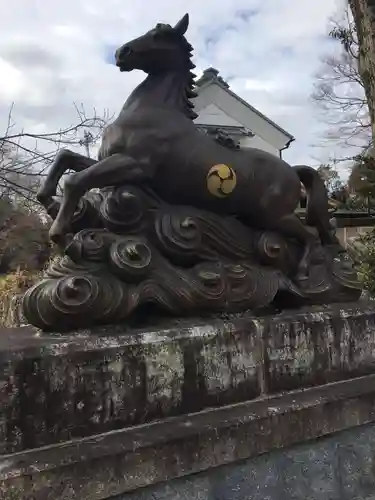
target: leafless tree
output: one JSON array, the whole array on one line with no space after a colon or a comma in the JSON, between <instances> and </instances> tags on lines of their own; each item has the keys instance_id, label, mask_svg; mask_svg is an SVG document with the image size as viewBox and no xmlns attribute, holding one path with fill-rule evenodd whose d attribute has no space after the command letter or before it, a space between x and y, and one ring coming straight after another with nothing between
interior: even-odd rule
<instances>
[{"instance_id":1,"label":"leafless tree","mask_svg":"<svg viewBox=\"0 0 375 500\"><path fill-rule=\"evenodd\" d=\"M331 40L342 47L335 55L330 55L324 58L320 69L317 74L312 97L313 102L317 104L318 110L326 126L325 139L351 148L357 148L361 152L371 147L371 122L363 84L358 67L358 59L359 49L356 29L349 10L347 10L344 17L339 21L332 21L331 29L329 33Z\"/></svg>"},{"instance_id":2,"label":"leafless tree","mask_svg":"<svg viewBox=\"0 0 375 500\"><path fill-rule=\"evenodd\" d=\"M320 175L320 176L324 181L327 189L329 193L331 193L336 190L341 186L339 175L335 165L322 164L316 169Z\"/></svg>"},{"instance_id":3,"label":"leafless tree","mask_svg":"<svg viewBox=\"0 0 375 500\"><path fill-rule=\"evenodd\" d=\"M11 199L13 203L22 204L26 209L34 205L36 192L55 156L59 149L66 147L73 149L85 147L86 155L99 138L109 119L106 111L100 117L94 109L92 116L87 116L83 106L75 106L77 113L77 119L76 123L60 130L39 134L31 133L24 130L16 130L16 125L13 121L12 116L13 107L9 110L8 122L4 133L0 138L0 198L6 198Z\"/></svg>"}]
</instances>

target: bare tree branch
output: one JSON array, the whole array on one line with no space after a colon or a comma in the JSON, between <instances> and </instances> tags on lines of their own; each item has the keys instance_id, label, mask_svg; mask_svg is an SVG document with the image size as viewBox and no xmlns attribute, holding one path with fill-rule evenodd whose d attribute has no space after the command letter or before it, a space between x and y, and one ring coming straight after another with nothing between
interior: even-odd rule
<instances>
[{"instance_id":1,"label":"bare tree branch","mask_svg":"<svg viewBox=\"0 0 375 500\"><path fill-rule=\"evenodd\" d=\"M43 178L59 150L64 147L75 149L85 147L86 153L90 153L90 147L95 146L110 118L105 111L100 117L94 109L92 116L87 116L83 106L74 104L77 115L77 122L59 130L41 133L35 133L23 130L17 130L12 118L14 109L13 103L9 111L6 127L2 137L0 134L0 198L7 198L18 204L29 204L35 200L35 194Z\"/></svg>"},{"instance_id":2,"label":"bare tree branch","mask_svg":"<svg viewBox=\"0 0 375 500\"><path fill-rule=\"evenodd\" d=\"M360 150L371 147L371 125L368 107L362 79L358 67L359 47L355 25L348 9L343 19L339 21L332 21L332 28L329 34L330 38L340 44L343 49L336 55L330 55L322 59L321 67L315 76L316 80L311 98L316 105L321 118L326 126L324 137L325 141L329 143L334 142L345 147L356 148Z\"/></svg>"}]
</instances>

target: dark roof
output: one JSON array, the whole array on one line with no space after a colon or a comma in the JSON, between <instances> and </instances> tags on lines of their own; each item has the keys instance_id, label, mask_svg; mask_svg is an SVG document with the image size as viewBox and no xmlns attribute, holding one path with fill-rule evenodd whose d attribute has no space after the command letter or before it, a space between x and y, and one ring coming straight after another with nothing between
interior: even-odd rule
<instances>
[{"instance_id":1,"label":"dark roof","mask_svg":"<svg viewBox=\"0 0 375 500\"><path fill-rule=\"evenodd\" d=\"M196 86L199 87L210 81L212 81L216 80L222 84L225 88L229 89L229 84L219 75L219 71L216 69L211 67L204 70L203 74L200 79L199 78L196 82Z\"/></svg>"},{"instance_id":2,"label":"dark roof","mask_svg":"<svg viewBox=\"0 0 375 500\"><path fill-rule=\"evenodd\" d=\"M243 126L218 125L216 125L210 124L212 125L204 124L196 124L196 128L206 131L214 131L219 130L229 134L239 134L242 136L246 135L250 137L254 137L255 134L250 130Z\"/></svg>"},{"instance_id":3,"label":"dark roof","mask_svg":"<svg viewBox=\"0 0 375 500\"><path fill-rule=\"evenodd\" d=\"M202 76L196 81L196 85L197 89L202 88L211 83L215 83L220 86L233 97L236 99L253 112L273 126L286 136L290 138L290 142L295 140L294 136L278 125L255 108L248 103L243 99L232 91L228 83L219 75L219 71L217 69L210 67L204 71Z\"/></svg>"}]
</instances>

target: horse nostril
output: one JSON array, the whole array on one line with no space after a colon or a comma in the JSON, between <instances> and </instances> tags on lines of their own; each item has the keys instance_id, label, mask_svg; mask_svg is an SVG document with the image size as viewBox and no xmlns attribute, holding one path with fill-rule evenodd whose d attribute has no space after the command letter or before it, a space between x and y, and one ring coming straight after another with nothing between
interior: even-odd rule
<instances>
[{"instance_id":1,"label":"horse nostril","mask_svg":"<svg viewBox=\"0 0 375 500\"><path fill-rule=\"evenodd\" d=\"M124 47L122 48L120 53L121 57L124 57L130 55L132 51L130 47Z\"/></svg>"},{"instance_id":2,"label":"horse nostril","mask_svg":"<svg viewBox=\"0 0 375 500\"><path fill-rule=\"evenodd\" d=\"M118 48L115 53L115 60L119 62L131 54L132 50L128 47L127 46L123 46L123 47Z\"/></svg>"}]
</instances>

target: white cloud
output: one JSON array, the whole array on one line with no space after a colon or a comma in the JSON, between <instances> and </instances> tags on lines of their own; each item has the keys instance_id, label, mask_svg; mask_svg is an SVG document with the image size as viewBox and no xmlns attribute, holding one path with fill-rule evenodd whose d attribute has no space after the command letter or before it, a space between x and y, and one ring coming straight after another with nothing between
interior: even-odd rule
<instances>
[{"instance_id":1,"label":"white cloud","mask_svg":"<svg viewBox=\"0 0 375 500\"><path fill-rule=\"evenodd\" d=\"M0 79L0 93L1 99L7 102L11 102L20 95L25 85L25 81L21 72L10 63L0 58L0 74L5 76Z\"/></svg>"},{"instance_id":2,"label":"white cloud","mask_svg":"<svg viewBox=\"0 0 375 500\"><path fill-rule=\"evenodd\" d=\"M52 131L75 121L74 103L84 103L86 109L108 110L117 113L130 91L143 78L141 73L123 74L108 62L108 47L116 47L150 28L157 22L175 23L188 8L191 21L188 37L196 49L195 60L198 68L217 67L224 78L229 79L233 90L294 135L297 140L285 156L292 163L316 163L315 158L326 158L335 151L313 147L318 141L322 129L309 98L312 89L313 75L320 63L320 57L329 49L326 37L328 21L341 5L344 0L234 0L220 3L216 0L192 0L187 4L181 0L160 0L156 3L146 0L81 0L77 1L69 0L11 0L0 18L0 127L6 120L9 106L15 102L15 119L19 127L29 126Z\"/></svg>"}]
</instances>

